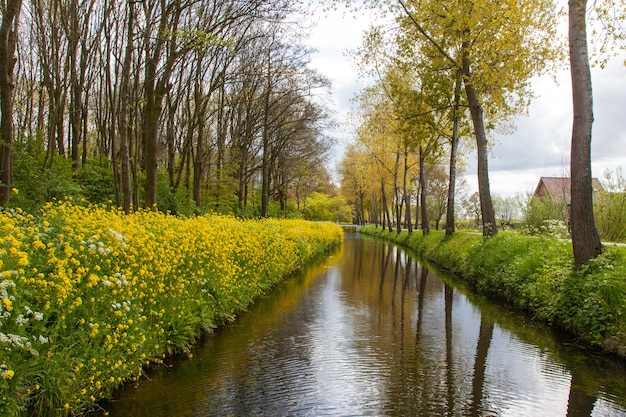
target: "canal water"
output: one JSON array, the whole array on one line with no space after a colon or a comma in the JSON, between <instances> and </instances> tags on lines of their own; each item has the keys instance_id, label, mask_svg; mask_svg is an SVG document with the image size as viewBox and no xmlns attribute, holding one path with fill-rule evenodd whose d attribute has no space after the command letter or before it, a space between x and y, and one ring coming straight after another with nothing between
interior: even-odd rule
<instances>
[{"instance_id":1,"label":"canal water","mask_svg":"<svg viewBox=\"0 0 626 417\"><path fill-rule=\"evenodd\" d=\"M626 370L623 362L575 346L574 340L535 323L520 313L511 312L470 294L462 285L422 264L415 256L391 244L347 232L344 245L337 253L278 286L271 294L261 299L233 323L206 337L193 351L193 356L150 371L139 383L127 385L113 400L102 405L110 417L239 416L542 416L551 417L626 416Z\"/></svg>"}]
</instances>

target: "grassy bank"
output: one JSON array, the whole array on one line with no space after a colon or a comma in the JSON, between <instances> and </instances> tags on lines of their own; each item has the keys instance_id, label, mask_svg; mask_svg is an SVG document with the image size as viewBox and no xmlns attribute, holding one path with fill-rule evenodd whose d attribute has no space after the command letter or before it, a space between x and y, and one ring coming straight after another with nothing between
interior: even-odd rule
<instances>
[{"instance_id":1,"label":"grassy bank","mask_svg":"<svg viewBox=\"0 0 626 417\"><path fill-rule=\"evenodd\" d=\"M509 305L529 312L537 318L551 324L566 328L586 343L626 358L626 248L615 246L606 247L603 254L580 270L574 270L571 242L548 236L531 236L515 232L500 231L494 238L484 239L479 234L457 233L448 239L441 230L432 232L425 237L418 231L409 235L406 231L399 234L368 226L360 229L361 233L375 235L411 248L428 260L466 280L478 292L503 301Z\"/></svg>"},{"instance_id":2,"label":"grassy bank","mask_svg":"<svg viewBox=\"0 0 626 417\"><path fill-rule=\"evenodd\" d=\"M342 230L334 224L287 220L242 221L227 217L210 216L182 219L153 212L143 212L127 215L99 207L81 207L67 202L47 206L34 215L13 211L0 214L0 416L72 415L107 397L122 383L139 377L147 365L160 362L167 354L187 351L200 334L228 320L290 272L342 241Z\"/></svg>"}]
</instances>

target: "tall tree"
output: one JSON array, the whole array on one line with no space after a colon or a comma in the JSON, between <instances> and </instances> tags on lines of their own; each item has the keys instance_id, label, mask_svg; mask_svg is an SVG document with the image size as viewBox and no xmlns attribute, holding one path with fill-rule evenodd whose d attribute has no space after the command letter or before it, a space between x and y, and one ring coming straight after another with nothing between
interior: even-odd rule
<instances>
[{"instance_id":1,"label":"tall tree","mask_svg":"<svg viewBox=\"0 0 626 417\"><path fill-rule=\"evenodd\" d=\"M593 100L591 76L587 43L586 17L587 9L587 0L569 0L569 30L568 30L574 118L573 123L571 145L571 209L570 213L572 244L575 264L579 266L601 253L602 247L595 223L593 208L593 193L591 167L591 144L593 117Z\"/></svg>"},{"instance_id":2,"label":"tall tree","mask_svg":"<svg viewBox=\"0 0 626 417\"><path fill-rule=\"evenodd\" d=\"M0 4L2 15L0 30L0 108L1 112L0 119L0 205L5 205L9 199L13 178L12 161L13 123L14 68L17 61L15 54L18 31L18 25L22 4L22 0L5 0Z\"/></svg>"},{"instance_id":3,"label":"tall tree","mask_svg":"<svg viewBox=\"0 0 626 417\"><path fill-rule=\"evenodd\" d=\"M47 124L46 128L47 138L46 157L43 168L48 169L52 168L55 155L65 156L64 127L63 116L67 99L68 70L64 57L67 57L67 39L64 37L60 22L60 3L55 1L47 2L39 0L32 2L31 9L33 28L35 32L37 54L42 76L41 83L45 88L47 103Z\"/></svg>"},{"instance_id":4,"label":"tall tree","mask_svg":"<svg viewBox=\"0 0 626 417\"><path fill-rule=\"evenodd\" d=\"M96 23L93 14L97 6L95 0L82 1L70 0L59 9L59 19L64 35L67 39L67 46L66 65L68 69L70 94L69 111L70 155L74 170L78 169L80 160L80 144L86 140L85 120L87 119L87 72L90 61L90 56L99 44L99 33L103 27L103 22ZM102 15L102 21L106 20Z\"/></svg>"},{"instance_id":5,"label":"tall tree","mask_svg":"<svg viewBox=\"0 0 626 417\"><path fill-rule=\"evenodd\" d=\"M135 12L135 7L134 0L128 0L127 9L128 16L126 28L127 32L126 47L123 60L120 84L120 108L118 122L121 164L121 187L123 198L122 208L127 215L130 211L132 206L132 191L129 140L129 109L131 78L131 69L134 44Z\"/></svg>"},{"instance_id":6,"label":"tall tree","mask_svg":"<svg viewBox=\"0 0 626 417\"><path fill-rule=\"evenodd\" d=\"M410 19L425 44L431 45L454 68L462 74L465 93L473 123L476 141L479 191L484 235L491 236L497 233L489 183L487 127L526 108L530 94L529 79L545 69L544 60L549 62L556 54L555 45L551 40L555 33L555 14L552 0L525 2L510 0L495 3L487 0L406 2L402 0L397 0L401 9Z\"/></svg>"}]
</instances>

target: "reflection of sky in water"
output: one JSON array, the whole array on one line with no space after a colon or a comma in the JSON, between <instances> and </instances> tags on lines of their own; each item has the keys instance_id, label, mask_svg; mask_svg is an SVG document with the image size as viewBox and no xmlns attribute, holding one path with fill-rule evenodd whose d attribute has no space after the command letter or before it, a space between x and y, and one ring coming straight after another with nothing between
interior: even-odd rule
<instances>
[{"instance_id":1,"label":"reflection of sky in water","mask_svg":"<svg viewBox=\"0 0 626 417\"><path fill-rule=\"evenodd\" d=\"M498 405L498 416L528 416L539 417L566 416L570 385L570 376L564 367L548 360L542 356L541 352L533 346L522 342L508 332L496 326L494 330L492 341L489 352L485 385L485 397L490 404Z\"/></svg>"},{"instance_id":2,"label":"reflection of sky in water","mask_svg":"<svg viewBox=\"0 0 626 417\"><path fill-rule=\"evenodd\" d=\"M373 353L369 347L367 337L362 336L361 321L364 311L346 304L345 296L340 287L341 275L337 268L328 269L327 282L319 296L317 304L316 320L309 326L311 351L311 363L316 379L317 395L321 403L312 410L321 414L328 413L335 415L381 415L379 409L383 392L382 382L386 371L377 365Z\"/></svg>"},{"instance_id":3,"label":"reflection of sky in water","mask_svg":"<svg viewBox=\"0 0 626 417\"><path fill-rule=\"evenodd\" d=\"M239 319L210 338L206 344L194 350L194 359L176 363L174 367L123 393L117 402L107 406L111 417L258 416L436 416L587 417L590 412L567 410L571 391L586 401L583 391L592 393L593 416L625 416L626 411L614 402L626 403L623 372L590 360L588 354L564 349L549 332L510 312L490 306L477 306L458 290L447 289L435 274L426 271L412 258L379 242L347 239L343 254L325 267L317 269L317 276L289 281L265 299L261 300ZM480 355L478 345L488 348Z\"/></svg>"}]
</instances>

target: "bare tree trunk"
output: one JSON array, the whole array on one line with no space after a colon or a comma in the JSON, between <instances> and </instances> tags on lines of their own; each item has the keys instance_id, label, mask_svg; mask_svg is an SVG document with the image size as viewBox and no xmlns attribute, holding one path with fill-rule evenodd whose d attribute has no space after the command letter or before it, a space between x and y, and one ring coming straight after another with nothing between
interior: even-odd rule
<instances>
[{"instance_id":1,"label":"bare tree trunk","mask_svg":"<svg viewBox=\"0 0 626 417\"><path fill-rule=\"evenodd\" d=\"M455 83L453 117L453 133L451 143L451 147L449 171L449 179L448 194L446 212L446 228L445 232L446 236L450 236L454 234L455 230L455 192L457 169L457 160L459 140L459 128L461 116L460 103L460 91L462 79L462 75L459 70L457 74L457 79Z\"/></svg>"},{"instance_id":2,"label":"bare tree trunk","mask_svg":"<svg viewBox=\"0 0 626 417\"><path fill-rule=\"evenodd\" d=\"M602 250L601 242L596 228L593 210L593 193L591 169L591 147L593 116L593 101L592 86L587 47L586 22L585 17L587 0L569 0L569 44L574 116L571 145L571 228L572 244L575 264L579 266L600 254Z\"/></svg>"},{"instance_id":3,"label":"bare tree trunk","mask_svg":"<svg viewBox=\"0 0 626 417\"><path fill-rule=\"evenodd\" d=\"M182 55L182 51L176 48L176 34L182 10L180 2L176 2L168 5L166 1L161 0L160 3L158 28L155 30L158 35L156 39L152 39L153 33L149 27L144 35L145 49L145 71L144 88L145 96L144 119L145 163L146 178L145 187L145 204L147 208L156 208L157 198L157 187L160 121L164 98L170 87L170 80L176 60ZM173 34L170 38L161 35L169 32ZM146 3L145 7L152 7Z\"/></svg>"},{"instance_id":4,"label":"bare tree trunk","mask_svg":"<svg viewBox=\"0 0 626 417\"><path fill-rule=\"evenodd\" d=\"M421 189L422 189L420 184L419 177L418 178L418 188L416 200L415 213L415 222L414 227L415 229L419 229L420 212L421 206L422 206L420 202L421 196Z\"/></svg>"},{"instance_id":5,"label":"bare tree trunk","mask_svg":"<svg viewBox=\"0 0 626 417\"><path fill-rule=\"evenodd\" d=\"M374 221L376 229L377 227L378 229L379 221L379 217L377 204L377 200L375 195L373 195L372 198L372 204L373 210L372 208L372 213L370 216L370 221Z\"/></svg>"},{"instance_id":6,"label":"bare tree trunk","mask_svg":"<svg viewBox=\"0 0 626 417\"><path fill-rule=\"evenodd\" d=\"M8 0L3 4L7 6L2 12L2 20L0 28L0 108L1 112L0 119L0 205L5 205L8 201L10 195L12 183L12 154L13 132L13 96L14 90L13 73L16 62L15 51L17 38L19 17L22 4L22 0Z\"/></svg>"},{"instance_id":7,"label":"bare tree trunk","mask_svg":"<svg viewBox=\"0 0 626 417\"><path fill-rule=\"evenodd\" d=\"M405 200L405 223L409 234L413 232L412 226L411 211L410 198L410 194L408 191L408 169L409 171L408 162L408 149L405 145L404 161L403 184L403 189Z\"/></svg>"},{"instance_id":8,"label":"bare tree trunk","mask_svg":"<svg viewBox=\"0 0 626 417\"><path fill-rule=\"evenodd\" d=\"M398 177L398 173L400 158L400 151L399 146L396 150L396 157L394 167L393 179L394 193L394 201L393 207L395 208L394 212L396 220L396 232L399 234L401 231L401 225L402 211L400 198L399 194Z\"/></svg>"},{"instance_id":9,"label":"bare tree trunk","mask_svg":"<svg viewBox=\"0 0 626 417\"><path fill-rule=\"evenodd\" d=\"M392 232L392 223L389 211L385 190L385 185L384 181L385 180L381 181L381 192L383 215L383 229L384 227L385 217L386 219L389 232Z\"/></svg>"},{"instance_id":10,"label":"bare tree trunk","mask_svg":"<svg viewBox=\"0 0 626 417\"><path fill-rule=\"evenodd\" d=\"M475 89L471 81L470 57L469 57L467 41L464 41L462 63L465 89L472 118L475 133L477 149L478 187L482 218L483 236L495 236L498 232L495 218L495 212L491 198L488 165L488 146L483 117L483 110L481 106ZM469 33L466 33L466 37L469 38Z\"/></svg>"},{"instance_id":11,"label":"bare tree trunk","mask_svg":"<svg viewBox=\"0 0 626 417\"><path fill-rule=\"evenodd\" d=\"M120 147L121 169L121 185L123 197L123 209L126 214L130 213L132 205L132 197L131 174L129 144L129 130L128 125L131 69L132 53L134 45L134 31L133 33L135 17L134 0L128 0L128 24L127 41L121 77L120 93L119 126Z\"/></svg>"},{"instance_id":12,"label":"bare tree trunk","mask_svg":"<svg viewBox=\"0 0 626 417\"><path fill-rule=\"evenodd\" d=\"M422 232L424 236L428 235L430 231L426 200L427 198L425 171L424 162L425 158L424 151L420 145L419 152L419 164L420 170L419 174L420 192L421 222L422 228Z\"/></svg>"},{"instance_id":13,"label":"bare tree trunk","mask_svg":"<svg viewBox=\"0 0 626 417\"><path fill-rule=\"evenodd\" d=\"M269 199L270 177L271 173L270 166L270 143L269 120L269 114L270 108L269 103L272 84L271 81L271 53L268 49L267 60L267 71L266 75L267 79L266 89L264 99L263 121L262 142L263 146L262 163L262 174L261 217L268 217Z\"/></svg>"}]
</instances>

